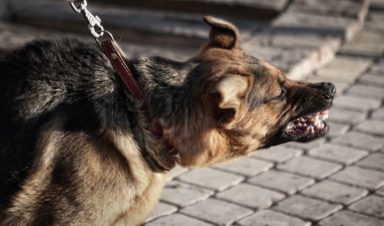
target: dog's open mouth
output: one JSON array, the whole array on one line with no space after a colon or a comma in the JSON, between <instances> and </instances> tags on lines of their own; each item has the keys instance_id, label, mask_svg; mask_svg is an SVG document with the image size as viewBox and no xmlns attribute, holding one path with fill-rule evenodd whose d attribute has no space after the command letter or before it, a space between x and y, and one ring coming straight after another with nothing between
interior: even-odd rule
<instances>
[{"instance_id":1,"label":"dog's open mouth","mask_svg":"<svg viewBox=\"0 0 384 226\"><path fill-rule=\"evenodd\" d=\"M309 141L317 137L325 135L328 131L328 126L324 120L328 119L329 109L324 111L317 112L311 115L298 118L288 123L285 129L285 134L297 141Z\"/></svg>"}]
</instances>

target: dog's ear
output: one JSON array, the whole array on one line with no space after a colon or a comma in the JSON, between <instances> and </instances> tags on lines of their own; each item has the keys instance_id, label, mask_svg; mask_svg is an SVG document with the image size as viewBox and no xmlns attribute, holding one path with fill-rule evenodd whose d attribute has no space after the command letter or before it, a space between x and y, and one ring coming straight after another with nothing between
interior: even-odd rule
<instances>
[{"instance_id":1,"label":"dog's ear","mask_svg":"<svg viewBox=\"0 0 384 226\"><path fill-rule=\"evenodd\" d=\"M210 34L208 43L205 45L203 49L207 49L211 47L230 49L237 48L239 44L238 41L239 33L236 27L232 24L224 20L209 16L204 16L204 20L207 24L211 26Z\"/></svg>"},{"instance_id":2,"label":"dog's ear","mask_svg":"<svg viewBox=\"0 0 384 226\"><path fill-rule=\"evenodd\" d=\"M249 85L248 79L246 77L238 75L229 75L231 76L226 76L217 82L212 92L214 97L215 102L214 111L214 116L219 125L222 126L229 123L233 121L236 116L239 112L246 95Z\"/></svg>"}]
</instances>

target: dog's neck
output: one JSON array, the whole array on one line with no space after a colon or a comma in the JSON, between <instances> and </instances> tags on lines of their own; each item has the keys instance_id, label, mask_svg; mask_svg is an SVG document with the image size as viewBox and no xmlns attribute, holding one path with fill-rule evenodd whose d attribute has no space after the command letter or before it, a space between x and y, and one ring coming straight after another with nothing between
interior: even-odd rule
<instances>
[{"instance_id":1,"label":"dog's neck","mask_svg":"<svg viewBox=\"0 0 384 226\"><path fill-rule=\"evenodd\" d=\"M142 120L137 120L137 122L144 122L149 123L150 119L154 118L159 119L162 125L167 128L172 127L181 120L185 120L185 110L194 98L190 95L195 92L190 92L194 83L193 81L187 81L198 63L192 60L185 63L181 63L157 57L151 58L143 57L126 62L127 63L137 82L144 92L146 97L147 107L144 111L137 109L137 117L143 116ZM142 124L137 127L135 134L140 133L139 139L146 150L149 154L157 163L157 165L164 166L165 169L169 169L174 163L178 161L177 151L176 149L167 138L163 137L159 139L155 139L156 136L148 129L148 125ZM147 160L153 169L154 164Z\"/></svg>"},{"instance_id":2,"label":"dog's neck","mask_svg":"<svg viewBox=\"0 0 384 226\"><path fill-rule=\"evenodd\" d=\"M194 82L190 80L197 79L190 75L195 75L193 72L198 63L199 62L193 60L183 63L177 62L162 58L156 57L150 58L142 57L129 62L129 66L133 72L134 75L146 95L150 111L151 117L159 118L164 124L173 123L168 120L177 120L179 114L181 114L193 99L200 98L191 96L196 92L190 92L194 87Z\"/></svg>"}]
</instances>

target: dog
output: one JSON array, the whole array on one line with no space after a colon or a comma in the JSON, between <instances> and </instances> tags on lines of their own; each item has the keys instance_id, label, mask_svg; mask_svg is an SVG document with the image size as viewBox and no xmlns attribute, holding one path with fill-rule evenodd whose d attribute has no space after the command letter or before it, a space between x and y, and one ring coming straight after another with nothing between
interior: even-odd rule
<instances>
[{"instance_id":1,"label":"dog","mask_svg":"<svg viewBox=\"0 0 384 226\"><path fill-rule=\"evenodd\" d=\"M264 61L245 54L239 47L239 33L236 27L227 21L208 16L203 19L211 28L208 41L201 49L198 55L185 62L178 62L158 57L141 57L125 60L140 87L144 91L147 104L146 108L140 107L140 103L132 97L104 54L97 46L70 39L52 41L42 40L34 41L8 55L0 62L0 180L0 225L138 225L144 221L159 199L168 172L177 164L185 167L206 166L248 155L256 150L291 141L307 142L325 135L329 127L324 121L332 104L336 89L332 83L308 83L290 80L278 69ZM151 129L150 121L157 118L163 129L161 136L156 136Z\"/></svg>"}]
</instances>

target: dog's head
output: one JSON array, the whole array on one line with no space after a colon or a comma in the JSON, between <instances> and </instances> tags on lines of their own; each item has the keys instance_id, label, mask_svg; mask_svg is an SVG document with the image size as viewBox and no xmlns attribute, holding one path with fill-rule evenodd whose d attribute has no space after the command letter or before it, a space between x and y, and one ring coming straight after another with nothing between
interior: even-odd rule
<instances>
[{"instance_id":1,"label":"dog's head","mask_svg":"<svg viewBox=\"0 0 384 226\"><path fill-rule=\"evenodd\" d=\"M205 17L205 21L211 26L209 41L202 49L198 57L200 63L198 87L194 87L201 97L193 110L189 108L189 116L184 119L189 122L181 123L168 134L171 142L179 151L182 165L205 165L230 159L247 154L258 149L291 141L307 142L325 135L328 131L328 126L323 120L327 115L335 94L335 86L330 83L318 83L314 84L290 80L278 69L261 60L245 54L239 47L239 36L236 27L225 21L211 17Z\"/></svg>"}]
</instances>

